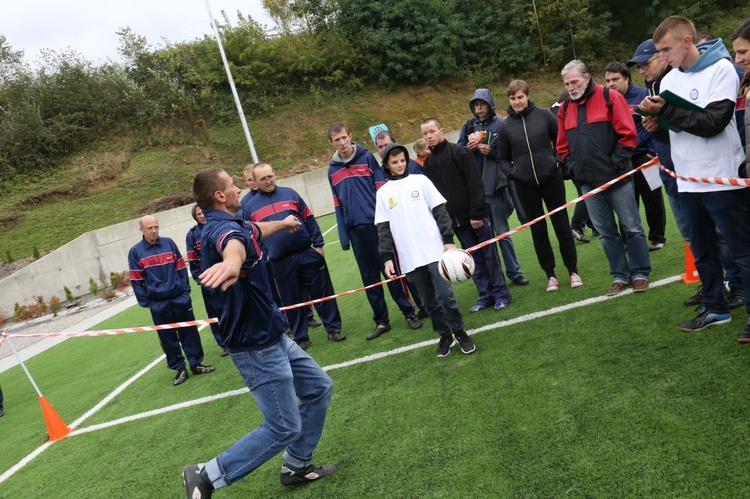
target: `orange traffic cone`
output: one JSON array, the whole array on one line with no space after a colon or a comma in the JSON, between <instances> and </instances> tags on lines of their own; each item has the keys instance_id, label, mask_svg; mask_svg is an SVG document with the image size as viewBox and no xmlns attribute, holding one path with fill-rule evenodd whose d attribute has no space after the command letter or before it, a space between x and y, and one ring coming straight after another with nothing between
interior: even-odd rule
<instances>
[{"instance_id":1,"label":"orange traffic cone","mask_svg":"<svg viewBox=\"0 0 750 499\"><path fill-rule=\"evenodd\" d=\"M698 282L700 279L698 272L695 265L695 261L691 251L687 242L685 242L685 273L681 275L682 280L687 284Z\"/></svg>"},{"instance_id":2,"label":"orange traffic cone","mask_svg":"<svg viewBox=\"0 0 750 499\"><path fill-rule=\"evenodd\" d=\"M40 396L40 401L44 417L48 432L49 440L54 441L60 440L66 437L71 431L44 396Z\"/></svg>"}]
</instances>

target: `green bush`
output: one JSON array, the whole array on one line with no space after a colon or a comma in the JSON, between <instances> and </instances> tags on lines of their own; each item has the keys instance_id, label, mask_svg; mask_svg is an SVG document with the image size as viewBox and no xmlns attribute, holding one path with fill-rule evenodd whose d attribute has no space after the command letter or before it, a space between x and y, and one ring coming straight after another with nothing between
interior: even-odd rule
<instances>
[{"instance_id":1,"label":"green bush","mask_svg":"<svg viewBox=\"0 0 750 499\"><path fill-rule=\"evenodd\" d=\"M73 302L75 299L70 289L66 286L64 286L64 288L65 298L67 302Z\"/></svg>"},{"instance_id":2,"label":"green bush","mask_svg":"<svg viewBox=\"0 0 750 499\"><path fill-rule=\"evenodd\" d=\"M89 283L89 289L90 293L96 295L99 291L99 287L95 280L92 278L90 278Z\"/></svg>"}]
</instances>

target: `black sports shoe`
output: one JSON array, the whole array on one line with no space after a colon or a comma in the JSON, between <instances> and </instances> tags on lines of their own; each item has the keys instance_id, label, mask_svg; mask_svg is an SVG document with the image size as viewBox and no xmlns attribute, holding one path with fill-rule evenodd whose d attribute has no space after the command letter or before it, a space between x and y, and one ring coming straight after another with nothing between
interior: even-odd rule
<instances>
[{"instance_id":1,"label":"black sports shoe","mask_svg":"<svg viewBox=\"0 0 750 499\"><path fill-rule=\"evenodd\" d=\"M579 242L586 243L590 242L590 239L585 235L584 230L585 229L581 229L572 228L571 233L574 239Z\"/></svg>"},{"instance_id":2,"label":"black sports shoe","mask_svg":"<svg viewBox=\"0 0 750 499\"><path fill-rule=\"evenodd\" d=\"M698 331L707 327L731 322L732 319L730 313L717 313L709 311L707 308L702 306L698 311L698 314L695 318L680 324L679 329L686 332Z\"/></svg>"},{"instance_id":3,"label":"black sports shoe","mask_svg":"<svg viewBox=\"0 0 750 499\"><path fill-rule=\"evenodd\" d=\"M192 374L197 375L210 373L214 371L215 371L215 367L211 366L207 366L200 364L198 365L189 367L192 373Z\"/></svg>"},{"instance_id":4,"label":"black sports shoe","mask_svg":"<svg viewBox=\"0 0 750 499\"><path fill-rule=\"evenodd\" d=\"M333 465L317 466L311 465L301 469L297 469L285 463L281 468L280 479L280 483L285 486L293 486L307 483L328 477L337 471L337 467Z\"/></svg>"},{"instance_id":5,"label":"black sports shoe","mask_svg":"<svg viewBox=\"0 0 750 499\"><path fill-rule=\"evenodd\" d=\"M187 371L183 368L183 369L178 370L176 375L174 379L173 380L173 385L175 386L179 385L183 383L188 379L188 375Z\"/></svg>"},{"instance_id":6,"label":"black sports shoe","mask_svg":"<svg viewBox=\"0 0 750 499\"><path fill-rule=\"evenodd\" d=\"M420 309L416 315L418 319L425 319L429 317L429 313L425 310L424 309Z\"/></svg>"},{"instance_id":7,"label":"black sports shoe","mask_svg":"<svg viewBox=\"0 0 750 499\"><path fill-rule=\"evenodd\" d=\"M333 332L327 334L329 340L335 341L337 342L346 340L346 336L340 333L342 332L338 331L333 331Z\"/></svg>"},{"instance_id":8,"label":"black sports shoe","mask_svg":"<svg viewBox=\"0 0 750 499\"><path fill-rule=\"evenodd\" d=\"M309 328L313 328L320 327L322 324L323 323L319 321L311 317L311 318L308 319L308 326Z\"/></svg>"},{"instance_id":9,"label":"black sports shoe","mask_svg":"<svg viewBox=\"0 0 750 499\"><path fill-rule=\"evenodd\" d=\"M226 347L222 347L221 353L221 357L225 357L230 355L230 353L228 349L228 347L224 346Z\"/></svg>"},{"instance_id":10,"label":"black sports shoe","mask_svg":"<svg viewBox=\"0 0 750 499\"><path fill-rule=\"evenodd\" d=\"M202 499L211 498L214 488L205 472L204 464L186 465L182 472L183 480L183 484L186 489L188 499Z\"/></svg>"},{"instance_id":11,"label":"black sports shoe","mask_svg":"<svg viewBox=\"0 0 750 499\"><path fill-rule=\"evenodd\" d=\"M517 274L512 280L512 282L516 285L521 286L525 286L529 284L530 282L528 279L523 276L523 274Z\"/></svg>"},{"instance_id":12,"label":"black sports shoe","mask_svg":"<svg viewBox=\"0 0 750 499\"><path fill-rule=\"evenodd\" d=\"M409 327L414 330L419 329L423 326L421 321L418 319L416 315L412 314L405 316L405 319Z\"/></svg>"},{"instance_id":13,"label":"black sports shoe","mask_svg":"<svg viewBox=\"0 0 750 499\"><path fill-rule=\"evenodd\" d=\"M688 307L698 306L702 304L702 300L704 292L703 291L703 287L699 286L697 289L696 294L692 296L685 300L684 300L683 304Z\"/></svg>"},{"instance_id":14,"label":"black sports shoe","mask_svg":"<svg viewBox=\"0 0 750 499\"><path fill-rule=\"evenodd\" d=\"M729 309L735 309L741 307L745 304L745 298L744 289L737 287L730 287L729 291L727 294L726 298L729 304Z\"/></svg>"},{"instance_id":15,"label":"black sports shoe","mask_svg":"<svg viewBox=\"0 0 750 499\"><path fill-rule=\"evenodd\" d=\"M391 330L391 327L389 323L384 323L382 324L378 324L373 331L366 336L366 339L369 340L376 339L381 335Z\"/></svg>"},{"instance_id":16,"label":"black sports shoe","mask_svg":"<svg viewBox=\"0 0 750 499\"><path fill-rule=\"evenodd\" d=\"M451 348L455 343L453 336L450 332L446 335L442 335L441 334L436 356L440 358L448 356Z\"/></svg>"},{"instance_id":17,"label":"black sports shoe","mask_svg":"<svg viewBox=\"0 0 750 499\"><path fill-rule=\"evenodd\" d=\"M476 349L476 347L472 340L469 337L466 332L463 330L454 334L456 341L460 344L461 350L464 354L469 354L473 353Z\"/></svg>"}]
</instances>

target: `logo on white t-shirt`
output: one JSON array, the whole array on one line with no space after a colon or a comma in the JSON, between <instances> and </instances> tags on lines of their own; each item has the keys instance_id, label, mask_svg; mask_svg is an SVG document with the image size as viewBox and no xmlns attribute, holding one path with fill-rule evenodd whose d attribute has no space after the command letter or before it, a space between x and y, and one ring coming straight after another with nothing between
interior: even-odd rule
<instances>
[{"instance_id":1,"label":"logo on white t-shirt","mask_svg":"<svg viewBox=\"0 0 750 499\"><path fill-rule=\"evenodd\" d=\"M696 89L692 89L689 94L691 99L693 100L697 100L699 95L698 90Z\"/></svg>"}]
</instances>

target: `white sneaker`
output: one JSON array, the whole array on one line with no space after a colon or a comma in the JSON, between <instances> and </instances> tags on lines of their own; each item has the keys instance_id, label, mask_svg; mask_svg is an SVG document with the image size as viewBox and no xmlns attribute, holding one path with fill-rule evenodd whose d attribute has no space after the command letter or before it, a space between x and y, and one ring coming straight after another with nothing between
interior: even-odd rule
<instances>
[{"instance_id":1,"label":"white sneaker","mask_svg":"<svg viewBox=\"0 0 750 499\"><path fill-rule=\"evenodd\" d=\"M579 287L583 285L583 281L577 273L574 272L570 274L570 284L571 288L575 288Z\"/></svg>"},{"instance_id":2,"label":"white sneaker","mask_svg":"<svg viewBox=\"0 0 750 499\"><path fill-rule=\"evenodd\" d=\"M559 284L557 280L554 276L550 277L549 278L548 283L546 289L547 292L553 292L558 290Z\"/></svg>"}]
</instances>

